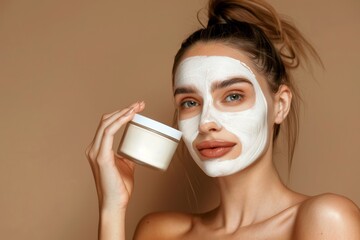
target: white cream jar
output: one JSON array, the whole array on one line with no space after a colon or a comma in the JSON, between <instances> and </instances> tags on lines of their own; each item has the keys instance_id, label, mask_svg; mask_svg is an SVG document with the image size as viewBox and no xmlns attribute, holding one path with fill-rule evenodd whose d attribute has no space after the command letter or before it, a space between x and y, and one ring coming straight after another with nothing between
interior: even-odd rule
<instances>
[{"instance_id":1,"label":"white cream jar","mask_svg":"<svg viewBox=\"0 0 360 240\"><path fill-rule=\"evenodd\" d=\"M121 155L138 163L151 166L164 171L168 168L182 134L181 132L164 124L138 114L135 114L134 118L127 125L117 152Z\"/></svg>"}]
</instances>

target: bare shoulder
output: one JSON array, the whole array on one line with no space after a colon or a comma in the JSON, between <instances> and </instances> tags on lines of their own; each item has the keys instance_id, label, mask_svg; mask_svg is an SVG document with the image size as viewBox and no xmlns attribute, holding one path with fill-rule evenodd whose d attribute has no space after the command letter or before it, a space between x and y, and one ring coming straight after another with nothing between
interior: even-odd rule
<instances>
[{"instance_id":1,"label":"bare shoulder","mask_svg":"<svg viewBox=\"0 0 360 240\"><path fill-rule=\"evenodd\" d=\"M299 208L296 219L294 233L294 239L339 239L356 240L360 239L360 211L354 202L347 198L339 195L328 193L312 197L303 202Z\"/></svg>"},{"instance_id":2,"label":"bare shoulder","mask_svg":"<svg viewBox=\"0 0 360 240\"><path fill-rule=\"evenodd\" d=\"M193 219L193 215L184 213L174 212L159 212L146 215L142 218L137 227L134 237L135 240L158 239L158 240L165 239L182 239L182 237L191 230L192 226Z\"/></svg>"}]
</instances>

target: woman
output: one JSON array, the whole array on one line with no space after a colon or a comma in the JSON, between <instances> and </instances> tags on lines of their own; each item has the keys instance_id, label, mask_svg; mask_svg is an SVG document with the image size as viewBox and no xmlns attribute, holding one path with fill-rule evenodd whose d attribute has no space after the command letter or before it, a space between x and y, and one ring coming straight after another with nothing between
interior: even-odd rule
<instances>
[{"instance_id":1,"label":"woman","mask_svg":"<svg viewBox=\"0 0 360 240\"><path fill-rule=\"evenodd\" d=\"M183 133L183 139L193 159L206 174L216 178L220 194L220 203L217 208L202 214L168 213L157 213L148 215L142 219L135 234L135 239L344 239L351 240L360 239L360 215L358 207L351 201L341 196L329 194L310 197L292 191L283 185L275 169L272 157L273 147L281 126L285 124L288 135L289 154L291 159L296 140L298 95L290 74L291 70L299 66L301 60L306 60L308 53L318 59L315 51L294 26L279 17L271 6L261 0L212 0L209 4L209 18L207 26L195 32L184 41L175 58L173 70L174 95L179 128ZM99 239L125 239L125 213L133 187L134 163L114 154L112 147L114 134L137 113L142 111L146 105L142 102L138 102L126 109L104 115L93 141L88 147L86 152L94 174L99 200L100 215L99 228Z\"/></svg>"}]
</instances>

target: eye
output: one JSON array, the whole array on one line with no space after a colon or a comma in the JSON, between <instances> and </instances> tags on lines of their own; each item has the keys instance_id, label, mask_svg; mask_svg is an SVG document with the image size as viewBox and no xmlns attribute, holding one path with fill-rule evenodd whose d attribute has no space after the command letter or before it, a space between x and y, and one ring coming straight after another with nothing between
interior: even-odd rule
<instances>
[{"instance_id":1,"label":"eye","mask_svg":"<svg viewBox=\"0 0 360 240\"><path fill-rule=\"evenodd\" d=\"M225 98L225 102L231 102L240 101L244 98L243 97L241 94L235 93L233 93L229 95Z\"/></svg>"},{"instance_id":2,"label":"eye","mask_svg":"<svg viewBox=\"0 0 360 240\"><path fill-rule=\"evenodd\" d=\"M193 100L186 100L182 102L181 102L180 106L183 108L185 108L185 109L194 107L199 106L199 103Z\"/></svg>"}]
</instances>

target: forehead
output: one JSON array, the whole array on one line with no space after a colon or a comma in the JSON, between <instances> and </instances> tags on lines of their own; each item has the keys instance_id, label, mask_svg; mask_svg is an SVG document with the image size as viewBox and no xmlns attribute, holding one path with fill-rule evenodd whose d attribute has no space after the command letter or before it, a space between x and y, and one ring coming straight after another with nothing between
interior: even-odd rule
<instances>
[{"instance_id":1,"label":"forehead","mask_svg":"<svg viewBox=\"0 0 360 240\"><path fill-rule=\"evenodd\" d=\"M255 66L251 60L245 53L240 50L230 46L220 43L214 42L202 43L204 42L199 42L197 43L196 43L187 50L182 57L182 58L181 62L185 60L187 58L195 56L224 56L239 60L244 63L252 69L255 67Z\"/></svg>"},{"instance_id":2,"label":"forehead","mask_svg":"<svg viewBox=\"0 0 360 240\"><path fill-rule=\"evenodd\" d=\"M236 59L224 56L192 56L194 57L189 57L183 60L179 66L175 74L175 87L179 86L190 85L197 86L198 84L210 87L214 82L218 82L235 78L244 78L252 82L256 82L256 78L251 69L245 64Z\"/></svg>"}]
</instances>

